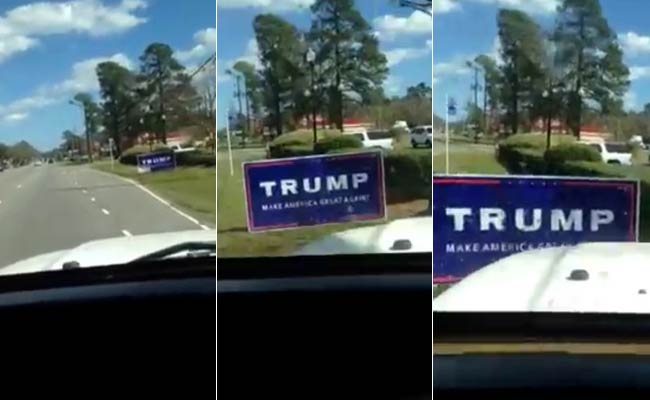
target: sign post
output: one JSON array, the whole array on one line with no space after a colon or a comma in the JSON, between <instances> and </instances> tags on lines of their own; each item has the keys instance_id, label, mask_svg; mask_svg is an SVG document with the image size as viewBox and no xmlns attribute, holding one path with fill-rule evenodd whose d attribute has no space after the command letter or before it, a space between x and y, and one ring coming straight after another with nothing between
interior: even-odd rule
<instances>
[{"instance_id":1,"label":"sign post","mask_svg":"<svg viewBox=\"0 0 650 400\"><path fill-rule=\"evenodd\" d=\"M228 113L226 121L227 144L228 149L229 161L230 171L230 175L233 176L234 174L233 160L232 153L231 141L230 132L230 123L231 117L230 110L228 110Z\"/></svg>"},{"instance_id":2,"label":"sign post","mask_svg":"<svg viewBox=\"0 0 650 400\"><path fill-rule=\"evenodd\" d=\"M386 218L385 184L382 152L364 152L332 155L314 156L247 162L243 164L248 227L249 232L257 232L345 222L373 220Z\"/></svg>"},{"instance_id":3,"label":"sign post","mask_svg":"<svg viewBox=\"0 0 650 400\"><path fill-rule=\"evenodd\" d=\"M638 240L639 196L639 181L626 179L601 179L581 177L535 177L456 175L450 176L434 175L433 184L436 195L433 200L433 283L450 283L460 280L475 271L509 255L528 250L577 244L587 242L629 242Z\"/></svg>"},{"instance_id":4,"label":"sign post","mask_svg":"<svg viewBox=\"0 0 650 400\"><path fill-rule=\"evenodd\" d=\"M450 99L448 95L446 95L445 114L445 172L448 176L449 172L449 116L452 116L456 114L456 107L454 99Z\"/></svg>"}]
</instances>

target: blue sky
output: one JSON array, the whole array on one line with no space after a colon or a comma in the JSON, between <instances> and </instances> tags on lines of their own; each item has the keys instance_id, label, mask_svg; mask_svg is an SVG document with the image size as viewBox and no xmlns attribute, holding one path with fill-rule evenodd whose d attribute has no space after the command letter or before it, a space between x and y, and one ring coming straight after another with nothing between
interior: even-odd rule
<instances>
[{"instance_id":1,"label":"blue sky","mask_svg":"<svg viewBox=\"0 0 650 400\"><path fill-rule=\"evenodd\" d=\"M434 88L434 112L440 116L444 116L445 98L447 94L454 97L460 105L465 104L471 97L469 85L472 78L470 71L462 64L480 54L496 55L497 50L497 39L496 17L498 8L515 8L527 12L545 29L553 29L555 18L555 9L560 0L434 0L433 28L434 32ZM617 34L624 53L624 60L630 69L631 86L625 97L625 107L629 110L637 110L650 101L650 26L647 22L650 14L650 1L636 0L600 0L602 9L611 27Z\"/></svg>"},{"instance_id":2,"label":"blue sky","mask_svg":"<svg viewBox=\"0 0 650 400\"><path fill-rule=\"evenodd\" d=\"M407 8L401 8L387 0L356 0L357 7L379 36L381 49L386 55L389 61L390 74L384 85L385 91L390 95L402 95L408 87L423 81L431 86L432 79L431 70L432 63L431 52L431 17L423 13ZM223 128L228 105L238 106L233 100L234 80L224 72L238 60L245 60L254 63L256 59L256 46L252 24L254 17L260 13L269 12L277 13L304 31L310 28L311 16L309 6L314 0L218 0L217 47L218 117L218 126Z\"/></svg>"},{"instance_id":3,"label":"blue sky","mask_svg":"<svg viewBox=\"0 0 650 400\"><path fill-rule=\"evenodd\" d=\"M79 109L68 104L68 100L78 91L87 91L97 96L97 83L94 69L97 63L110 59L134 69L138 69L138 58L146 46L153 42L163 42L175 49L177 57L190 69L214 53L216 39L215 16L215 2L203 0L172 1L168 0L79 0L31 2L27 1L1 0L0 5L0 142L11 144L21 140L27 140L41 150L48 150L60 144L61 132L66 129L81 129L82 123Z\"/></svg>"}]
</instances>

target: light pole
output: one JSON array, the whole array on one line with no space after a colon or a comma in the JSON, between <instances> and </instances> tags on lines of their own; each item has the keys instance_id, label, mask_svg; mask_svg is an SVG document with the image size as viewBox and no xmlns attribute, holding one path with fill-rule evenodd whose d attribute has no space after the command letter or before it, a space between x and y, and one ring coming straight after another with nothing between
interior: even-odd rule
<instances>
[{"instance_id":1,"label":"light pole","mask_svg":"<svg viewBox=\"0 0 650 400\"><path fill-rule=\"evenodd\" d=\"M307 62L310 66L310 76L311 98L312 118L313 140L313 144L315 148L317 141L316 114L316 103L315 94L314 77L315 61L316 55L312 48L309 48L306 53L305 58Z\"/></svg>"},{"instance_id":2,"label":"light pole","mask_svg":"<svg viewBox=\"0 0 650 400\"><path fill-rule=\"evenodd\" d=\"M551 111L552 93L553 87L548 87L550 88L546 90L542 93L542 97L546 100L544 101L546 108L546 118L545 116L546 122L546 150L548 151L551 146Z\"/></svg>"}]
</instances>

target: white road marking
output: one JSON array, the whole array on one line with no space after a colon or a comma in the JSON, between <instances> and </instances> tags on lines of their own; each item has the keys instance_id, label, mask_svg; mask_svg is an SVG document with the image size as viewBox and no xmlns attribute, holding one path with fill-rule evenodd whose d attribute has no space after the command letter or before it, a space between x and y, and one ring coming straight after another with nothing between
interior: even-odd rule
<instances>
[{"instance_id":1,"label":"white road marking","mask_svg":"<svg viewBox=\"0 0 650 400\"><path fill-rule=\"evenodd\" d=\"M200 227L204 230L210 230L211 228L205 225L201 224Z\"/></svg>"},{"instance_id":2,"label":"white road marking","mask_svg":"<svg viewBox=\"0 0 650 400\"><path fill-rule=\"evenodd\" d=\"M95 202L95 197L92 197L91 200L91 202Z\"/></svg>"},{"instance_id":3,"label":"white road marking","mask_svg":"<svg viewBox=\"0 0 650 400\"><path fill-rule=\"evenodd\" d=\"M84 194L87 194L87 190L82 190L83 195Z\"/></svg>"},{"instance_id":4,"label":"white road marking","mask_svg":"<svg viewBox=\"0 0 650 400\"><path fill-rule=\"evenodd\" d=\"M121 231L125 236L129 237L133 235L127 230L123 230Z\"/></svg>"},{"instance_id":5,"label":"white road marking","mask_svg":"<svg viewBox=\"0 0 650 400\"><path fill-rule=\"evenodd\" d=\"M2 201L0 199L0 204L2 204Z\"/></svg>"},{"instance_id":6,"label":"white road marking","mask_svg":"<svg viewBox=\"0 0 650 400\"><path fill-rule=\"evenodd\" d=\"M197 225L201 226L200 222L195 218L182 211L175 207L168 201L159 196L144 186L134 180L105 172L96 170L92 171L109 176L129 183L137 187L145 192L163 204L169 207L173 211Z\"/></svg>"},{"instance_id":7,"label":"white road marking","mask_svg":"<svg viewBox=\"0 0 650 400\"><path fill-rule=\"evenodd\" d=\"M16 188L21 189L22 188L22 184L20 184L16 186L18 187Z\"/></svg>"},{"instance_id":8,"label":"white road marking","mask_svg":"<svg viewBox=\"0 0 650 400\"><path fill-rule=\"evenodd\" d=\"M106 215L109 215L110 213L109 211L103 208L102 209L101 211Z\"/></svg>"}]
</instances>

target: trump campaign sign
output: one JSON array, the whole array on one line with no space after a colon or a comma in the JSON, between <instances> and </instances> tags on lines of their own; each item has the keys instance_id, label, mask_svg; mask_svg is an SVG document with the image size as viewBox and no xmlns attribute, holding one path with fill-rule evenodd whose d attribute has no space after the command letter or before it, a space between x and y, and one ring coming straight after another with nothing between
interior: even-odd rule
<instances>
[{"instance_id":1,"label":"trump campaign sign","mask_svg":"<svg viewBox=\"0 0 650 400\"><path fill-rule=\"evenodd\" d=\"M153 172L158 171L170 169L174 169L176 166L175 154L171 152L166 153L151 153L139 155L136 156L137 162L137 169L139 173Z\"/></svg>"},{"instance_id":2,"label":"trump campaign sign","mask_svg":"<svg viewBox=\"0 0 650 400\"><path fill-rule=\"evenodd\" d=\"M364 152L360 153L314 156L248 162L243 164L244 184L249 231L254 232L345 222L384 219L386 215L383 157L381 152Z\"/></svg>"},{"instance_id":3,"label":"trump campaign sign","mask_svg":"<svg viewBox=\"0 0 650 400\"><path fill-rule=\"evenodd\" d=\"M433 283L454 282L499 259L518 252L542 248L569 245L585 242L608 242L638 241L639 191L639 182L635 180L551 177L481 176L433 176Z\"/></svg>"}]
</instances>

